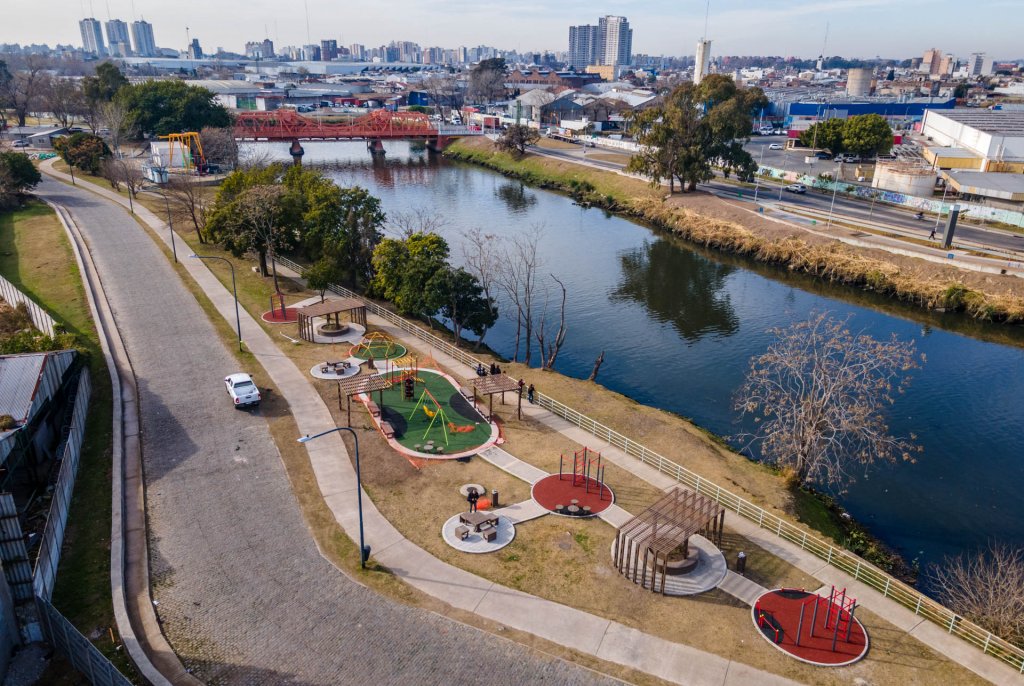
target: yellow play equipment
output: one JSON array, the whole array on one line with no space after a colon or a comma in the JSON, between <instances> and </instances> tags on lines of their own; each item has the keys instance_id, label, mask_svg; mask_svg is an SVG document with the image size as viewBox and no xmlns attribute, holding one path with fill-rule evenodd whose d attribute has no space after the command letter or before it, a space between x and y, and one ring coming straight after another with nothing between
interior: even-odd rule
<instances>
[{"instance_id":1,"label":"yellow play equipment","mask_svg":"<svg viewBox=\"0 0 1024 686\"><path fill-rule=\"evenodd\" d=\"M437 400L435 396L426 388L424 388L416 405L408 417L410 420L421 407L426 415L432 419L423 435L424 440L436 422L440 418L446 447L449 443L448 429L446 425L450 424L443 407ZM433 404L433 410L428 406L428 402Z\"/></svg>"}]
</instances>

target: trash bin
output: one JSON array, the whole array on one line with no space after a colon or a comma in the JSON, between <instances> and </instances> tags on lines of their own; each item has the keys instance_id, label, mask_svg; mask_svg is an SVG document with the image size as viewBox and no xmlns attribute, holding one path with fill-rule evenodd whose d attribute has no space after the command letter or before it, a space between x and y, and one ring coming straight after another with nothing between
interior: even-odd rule
<instances>
[{"instance_id":1,"label":"trash bin","mask_svg":"<svg viewBox=\"0 0 1024 686\"><path fill-rule=\"evenodd\" d=\"M743 575L745 573L746 561L746 553L741 551L737 553L736 564L736 568L735 566L736 573Z\"/></svg>"},{"instance_id":2,"label":"trash bin","mask_svg":"<svg viewBox=\"0 0 1024 686\"><path fill-rule=\"evenodd\" d=\"M499 493L497 489L492 489L492 496L491 500L492 504L492 508L499 508Z\"/></svg>"}]
</instances>

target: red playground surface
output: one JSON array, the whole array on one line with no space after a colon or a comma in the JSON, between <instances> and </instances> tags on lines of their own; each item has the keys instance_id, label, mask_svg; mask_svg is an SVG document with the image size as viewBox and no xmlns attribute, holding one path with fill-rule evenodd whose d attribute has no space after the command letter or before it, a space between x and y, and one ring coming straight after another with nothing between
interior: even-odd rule
<instances>
[{"instance_id":1,"label":"red playground surface","mask_svg":"<svg viewBox=\"0 0 1024 686\"><path fill-rule=\"evenodd\" d=\"M596 515L614 503L614 495L608 487L589 477L589 494L583 477L573 478L572 474L553 474L536 481L532 488L532 497L536 502L549 511L565 514L557 511L557 506L569 507L573 500L578 500L578 507L590 506L590 515Z\"/></svg>"},{"instance_id":2,"label":"red playground surface","mask_svg":"<svg viewBox=\"0 0 1024 686\"><path fill-rule=\"evenodd\" d=\"M863 626L857 618L845 609L843 603L831 602L828 597L797 589L780 589L767 592L759 597L752 610L754 623L762 636L777 648L804 662L821 666L838 666L850 664L862 658L868 650L868 637Z\"/></svg>"},{"instance_id":3,"label":"red playground surface","mask_svg":"<svg viewBox=\"0 0 1024 686\"><path fill-rule=\"evenodd\" d=\"M265 312L261 315L263 320L270 323L293 323L298 321L296 308L286 307L283 315L280 308Z\"/></svg>"}]
</instances>

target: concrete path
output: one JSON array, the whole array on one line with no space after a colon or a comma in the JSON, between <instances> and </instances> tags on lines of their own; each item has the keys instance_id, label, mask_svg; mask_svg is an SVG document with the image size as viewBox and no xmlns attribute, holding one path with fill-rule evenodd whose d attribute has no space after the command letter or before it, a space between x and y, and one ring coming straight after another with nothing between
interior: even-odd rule
<instances>
[{"instance_id":1,"label":"concrete path","mask_svg":"<svg viewBox=\"0 0 1024 686\"><path fill-rule=\"evenodd\" d=\"M187 469L165 468L168 476L189 475L187 484L170 479L167 509L150 516L170 516L162 533L185 543L179 553L192 568L170 568L176 579L166 589L154 579L157 590L179 600L180 614L164 618L165 633L181 632L191 651L205 653L192 664L220 682L275 683L292 680L329 684L371 679L378 682L472 683L482 674L496 674L513 683L599 683L597 675L457 624L432 628L436 641L424 642L431 624L447 620L386 601L333 571L316 552L307 533L294 530L301 521L280 463L258 457L258 476L245 474L249 454L233 455L251 443L264 451L271 445L263 424L217 448L199 449L186 440ZM364 498L365 533L376 559L409 584L451 605L570 648L683 685L793 684L790 680L491 582L440 561L408 541ZM204 315L146 234L123 212L89 194L123 205L123 198L98 187L84 191L46 182L40 191L56 202L96 211L81 222L98 235L114 234L124 243L116 248L91 242L91 250L122 262L105 273L120 289L152 298L147 307L120 315L144 338L155 311L168 317L138 349L175 393L204 396L203 402L179 410L218 416L218 422L192 420L154 434L173 452L179 448L171 438L230 435L231 421L223 428L209 388L220 390L220 377L235 366ZM242 338L288 402L301 434L315 434L335 427L323 401L299 369L278 351L272 339L248 313L242 312ZM343 529L352 537L358 531L355 472L337 433L305 445L324 500ZM200 260L185 260L183 265L225 319L234 324L234 298ZM136 212L170 246L166 224L143 207ZM204 340L194 347L177 345L176 330ZM239 488L210 488L226 479ZM168 419L164 411L155 411L152 419ZM68 178L44 164L47 174ZM217 521L205 523L203 516L219 515ZM222 454L234 442L238 450Z\"/></svg>"},{"instance_id":2,"label":"concrete path","mask_svg":"<svg viewBox=\"0 0 1024 686\"><path fill-rule=\"evenodd\" d=\"M495 446L477 454L486 461L531 485L550 474L515 457L499 447Z\"/></svg>"},{"instance_id":3,"label":"concrete path","mask_svg":"<svg viewBox=\"0 0 1024 686\"><path fill-rule=\"evenodd\" d=\"M613 504L601 512L597 516L615 528L619 528L634 516L616 504Z\"/></svg>"},{"instance_id":4,"label":"concrete path","mask_svg":"<svg viewBox=\"0 0 1024 686\"><path fill-rule=\"evenodd\" d=\"M719 584L719 588L724 591L737 598L748 605L752 606L758 597L769 590L762 586L730 570L726 574L725 579Z\"/></svg>"},{"instance_id":5,"label":"concrete path","mask_svg":"<svg viewBox=\"0 0 1024 686\"><path fill-rule=\"evenodd\" d=\"M494 510L494 514L505 517L517 524L541 517L550 513L548 510L541 506L535 501L532 499Z\"/></svg>"}]
</instances>

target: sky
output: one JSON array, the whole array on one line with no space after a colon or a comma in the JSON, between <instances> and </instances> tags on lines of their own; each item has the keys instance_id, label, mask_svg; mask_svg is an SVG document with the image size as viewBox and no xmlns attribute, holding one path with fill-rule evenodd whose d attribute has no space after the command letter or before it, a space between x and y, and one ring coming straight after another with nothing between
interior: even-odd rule
<instances>
[{"instance_id":1,"label":"sky","mask_svg":"<svg viewBox=\"0 0 1024 686\"><path fill-rule=\"evenodd\" d=\"M633 52L657 55L692 55L696 41L704 35L706 0L618 0L603 8L589 0L510 0L486 2L477 0L124 0L4 0L0 16L0 43L82 44L77 21L87 16L150 20L158 46L182 49L186 44L186 26L207 53L219 47L240 53L246 41L270 37L279 47L336 38L342 46L357 43L372 47L396 40L410 40L426 47L490 46L523 51L566 51L570 24L596 24L599 16L610 13L627 16L634 33ZM918 56L933 46L962 58L973 52L984 52L998 60L1024 57L1019 33L1024 24L1024 0L738 0L710 0L707 26L713 54L814 57L821 53L861 58Z\"/></svg>"}]
</instances>

